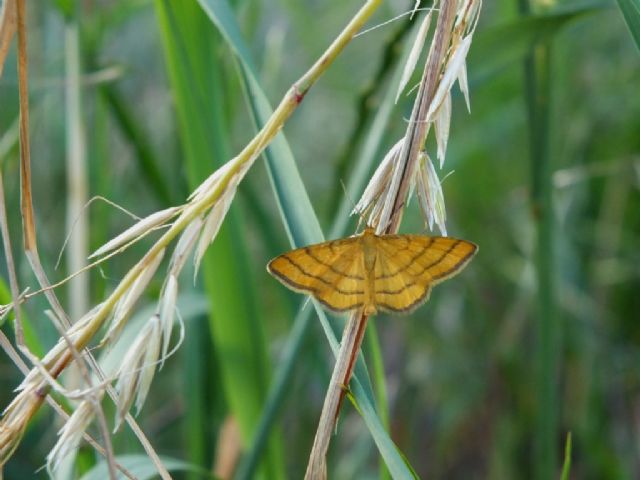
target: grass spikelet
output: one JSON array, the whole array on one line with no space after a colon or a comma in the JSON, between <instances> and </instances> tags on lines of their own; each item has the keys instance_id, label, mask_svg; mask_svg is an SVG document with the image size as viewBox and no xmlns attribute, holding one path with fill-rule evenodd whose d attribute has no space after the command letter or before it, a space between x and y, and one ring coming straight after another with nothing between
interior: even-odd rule
<instances>
[{"instance_id":1,"label":"grass spikelet","mask_svg":"<svg viewBox=\"0 0 640 480\"><path fill-rule=\"evenodd\" d=\"M123 359L116 386L119 397L118 402L114 432L120 428L123 418L128 412L135 397L136 408L138 412L142 408L155 372L160 352L161 338L160 322L157 315L153 315L139 332L135 340L129 348Z\"/></svg>"},{"instance_id":2,"label":"grass spikelet","mask_svg":"<svg viewBox=\"0 0 640 480\"><path fill-rule=\"evenodd\" d=\"M426 118L429 121L434 121L436 113L444 101L446 96L449 95L453 84L458 78L463 67L471 44L472 36L468 35L461 42L458 46L454 48L451 58L446 65L444 73L429 108Z\"/></svg>"},{"instance_id":3,"label":"grass spikelet","mask_svg":"<svg viewBox=\"0 0 640 480\"><path fill-rule=\"evenodd\" d=\"M177 277L183 268L186 261L194 246L203 225L202 217L196 217L185 229L181 236L175 248L171 258L168 270L169 274Z\"/></svg>"},{"instance_id":4,"label":"grass spikelet","mask_svg":"<svg viewBox=\"0 0 640 480\"><path fill-rule=\"evenodd\" d=\"M41 403L41 400L38 395L38 385L31 384L29 387L22 390L5 409L2 414L4 420L0 425L0 466L2 466L13 453L20 443L25 431L28 422Z\"/></svg>"},{"instance_id":5,"label":"grass spikelet","mask_svg":"<svg viewBox=\"0 0 640 480\"><path fill-rule=\"evenodd\" d=\"M434 127L435 134L437 145L437 157L440 163L440 168L443 165L448 141L451 115L451 93L448 92L438 110L435 118Z\"/></svg>"},{"instance_id":6,"label":"grass spikelet","mask_svg":"<svg viewBox=\"0 0 640 480\"><path fill-rule=\"evenodd\" d=\"M416 185L417 195L422 212L429 229L432 230L435 223L445 237L447 235L446 224L446 214L443 191L434 166L427 154L423 152L420 157L420 164L416 176Z\"/></svg>"},{"instance_id":7,"label":"grass spikelet","mask_svg":"<svg viewBox=\"0 0 640 480\"><path fill-rule=\"evenodd\" d=\"M215 238L230 207L236 192L235 185L226 191L224 195L212 208L208 214L202 228L194 254L194 277L197 273L203 256L208 246L212 243Z\"/></svg>"},{"instance_id":8,"label":"grass spikelet","mask_svg":"<svg viewBox=\"0 0 640 480\"><path fill-rule=\"evenodd\" d=\"M396 104L402 92L405 88L414 71L427 38L428 33L433 11L433 9L430 9L423 19L408 57L399 83L395 101Z\"/></svg>"},{"instance_id":9,"label":"grass spikelet","mask_svg":"<svg viewBox=\"0 0 640 480\"><path fill-rule=\"evenodd\" d=\"M158 315L160 320L160 326L162 333L162 350L161 357L162 359L161 368L167 356L174 322L178 290L178 283L175 275L169 274L165 285L161 294L159 305L159 311Z\"/></svg>"},{"instance_id":10,"label":"grass spikelet","mask_svg":"<svg viewBox=\"0 0 640 480\"><path fill-rule=\"evenodd\" d=\"M126 321L132 312L135 305L153 277L161 262L164 254L164 249L152 257L148 264L141 272L125 295L121 299L116 306L111 324L101 343L101 344L112 343L121 331Z\"/></svg>"},{"instance_id":11,"label":"grass spikelet","mask_svg":"<svg viewBox=\"0 0 640 480\"><path fill-rule=\"evenodd\" d=\"M164 224L179 212L182 207L172 207L154 213L140 220L136 223L99 248L88 257L94 258L110 252L127 243L140 238L159 226Z\"/></svg>"},{"instance_id":12,"label":"grass spikelet","mask_svg":"<svg viewBox=\"0 0 640 480\"><path fill-rule=\"evenodd\" d=\"M102 391L96 398L84 400L79 405L68 420L58 432L58 440L47 456L47 470L51 478L55 478L54 472L56 471L65 457L77 448L86 430L93 420L95 416L95 402L99 402L102 397Z\"/></svg>"}]
</instances>

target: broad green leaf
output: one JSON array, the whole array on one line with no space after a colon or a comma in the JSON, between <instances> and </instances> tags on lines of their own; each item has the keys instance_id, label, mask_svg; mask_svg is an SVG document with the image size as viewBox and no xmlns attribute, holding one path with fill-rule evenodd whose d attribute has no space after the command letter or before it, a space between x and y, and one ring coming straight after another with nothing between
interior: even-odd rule
<instances>
[{"instance_id":1,"label":"broad green leaf","mask_svg":"<svg viewBox=\"0 0 640 480\"><path fill-rule=\"evenodd\" d=\"M616 0L629 30L635 42L636 46L640 49L640 0Z\"/></svg>"}]
</instances>

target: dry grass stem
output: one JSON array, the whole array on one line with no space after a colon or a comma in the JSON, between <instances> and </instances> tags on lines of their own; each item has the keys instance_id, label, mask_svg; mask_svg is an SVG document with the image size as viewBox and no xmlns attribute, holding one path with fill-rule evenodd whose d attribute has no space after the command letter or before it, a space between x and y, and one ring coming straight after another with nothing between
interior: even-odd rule
<instances>
[{"instance_id":1,"label":"dry grass stem","mask_svg":"<svg viewBox=\"0 0 640 480\"><path fill-rule=\"evenodd\" d=\"M5 0L0 7L0 78L2 75L5 61L14 35L16 30L16 4L15 0Z\"/></svg>"},{"instance_id":2,"label":"dry grass stem","mask_svg":"<svg viewBox=\"0 0 640 480\"><path fill-rule=\"evenodd\" d=\"M0 469L9 458L19 443L25 427L42 404L51 388L58 388L55 381L73 360L79 361L85 355L90 367L106 385L107 392L118 404L118 426L125 418L165 480L170 476L135 422L127 412L134 399L138 410L142 407L157 364L167 357L177 297L177 278L189 255L196 249L195 261L197 266L206 247L214 238L234 197L237 186L258 157L277 134L316 80L328 67L380 4L380 0L370 0L364 5L321 57L290 89L265 125L240 153L211 175L189 198L188 203L147 217L98 250L95 255L103 255L123 248L174 217L174 221L137 264L132 267L107 298L73 326L54 293L41 265L37 250L36 233L31 195L28 123L26 52L26 31L24 21L24 0L18 0L17 7L19 56L21 176L23 229L25 253L56 318L63 328L60 340L42 361L32 357L35 366L22 384L22 388L6 410L0 423ZM152 277L156 274L166 247L180 236L167 269L167 277L156 315L142 328L126 356L119 371L117 388L120 395L115 394L91 355L83 351L102 326L110 319L110 325L102 346L114 340L123 327ZM58 447L50 456L53 465L58 457L77 437L91 415L86 406L74 417L75 423L62 430L67 445ZM14 306L19 304L17 288L13 300ZM95 388L84 392L95 396ZM86 397L95 406L99 401Z\"/></svg>"},{"instance_id":3,"label":"dry grass stem","mask_svg":"<svg viewBox=\"0 0 640 480\"><path fill-rule=\"evenodd\" d=\"M344 329L339 350L334 368L325 397L321 414L305 475L305 480L325 479L327 475L326 456L339 412L341 402L348 385L357 354L360 348L368 318L362 311L356 311L350 315Z\"/></svg>"},{"instance_id":4,"label":"dry grass stem","mask_svg":"<svg viewBox=\"0 0 640 480\"><path fill-rule=\"evenodd\" d=\"M368 224L375 227L378 234L397 233L405 206L412 190L417 187L420 204L425 216L425 222L432 227L435 222L446 235L444 202L441 187L433 166L428 155L422 151L431 124L435 123L438 157L442 163L445 157L451 112L450 90L455 80L462 78L466 88L466 74L464 64L477 18L480 2L476 0L468 0L461 2L441 1L436 28L412 113L405 136L391 148L377 169L354 210L358 214L368 214ZM344 331L334 370L331 378L309 460L305 479L326 479L326 455L341 402L348 384L367 320L367 316L358 311L350 316ZM428 29L429 17L423 23L405 69L399 90L403 89L418 57Z\"/></svg>"}]
</instances>

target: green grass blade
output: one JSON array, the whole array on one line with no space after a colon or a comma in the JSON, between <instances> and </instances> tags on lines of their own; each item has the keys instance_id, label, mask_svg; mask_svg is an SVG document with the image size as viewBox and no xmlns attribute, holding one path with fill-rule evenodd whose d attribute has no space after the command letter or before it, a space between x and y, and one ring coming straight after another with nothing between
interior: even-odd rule
<instances>
[{"instance_id":1,"label":"green grass blade","mask_svg":"<svg viewBox=\"0 0 640 480\"><path fill-rule=\"evenodd\" d=\"M384 426L376 414L374 407L363 394L362 387L357 379L353 378L350 385L353 396L352 400L361 414L378 448L392 477L397 480L409 480L418 478L408 461L395 445L388 435Z\"/></svg>"},{"instance_id":2,"label":"green grass blade","mask_svg":"<svg viewBox=\"0 0 640 480\"><path fill-rule=\"evenodd\" d=\"M389 429L388 402L388 398L385 384L384 365L381 348L376 327L371 329L374 319L370 319L365 338L365 346L372 369L374 380L374 388L379 415L383 425Z\"/></svg>"},{"instance_id":3,"label":"green grass blade","mask_svg":"<svg viewBox=\"0 0 640 480\"><path fill-rule=\"evenodd\" d=\"M31 321L23 309L21 313L22 324L25 344L27 345L31 352L36 355L43 356L44 348L40 339L37 333L37 329L33 326ZM0 304L7 305L13 302L13 300L9 286L5 281L4 278L0 278ZM14 318L14 313L11 313L0 319L0 328L3 328L4 324L10 319Z\"/></svg>"},{"instance_id":4,"label":"green grass blade","mask_svg":"<svg viewBox=\"0 0 640 480\"><path fill-rule=\"evenodd\" d=\"M565 455L560 480L569 480L570 476L571 464L572 440L571 431L567 435L565 446Z\"/></svg>"},{"instance_id":5,"label":"green grass blade","mask_svg":"<svg viewBox=\"0 0 640 480\"><path fill-rule=\"evenodd\" d=\"M114 85L104 84L99 88L111 112L115 121L123 136L131 145L135 153L134 157L138 163L138 167L145 178L144 184L149 186L158 200L165 206L175 204L169 185L162 172L159 161L155 154L147 136L140 127L140 123L134 117L133 113Z\"/></svg>"},{"instance_id":6,"label":"green grass blade","mask_svg":"<svg viewBox=\"0 0 640 480\"><path fill-rule=\"evenodd\" d=\"M640 49L640 0L617 0L618 5L629 30L635 42L636 46Z\"/></svg>"},{"instance_id":7,"label":"green grass blade","mask_svg":"<svg viewBox=\"0 0 640 480\"><path fill-rule=\"evenodd\" d=\"M212 310L210 327L230 412L238 422L243 442L248 445L254 433L266 395L270 370L265 339L250 268L242 231L240 212L234 203L213 245L205 255L202 271ZM175 96L190 183L192 187L198 185L216 166L229 159L229 149L226 144L227 130L224 115L223 76L220 70L221 60L217 54L218 37L210 22L196 3L158 0L156 4L161 25L169 72ZM282 478L284 469L278 433L273 431L262 471L267 478ZM214 159L214 163L207 163L204 159Z\"/></svg>"},{"instance_id":8,"label":"green grass blade","mask_svg":"<svg viewBox=\"0 0 640 480\"><path fill-rule=\"evenodd\" d=\"M536 14L527 15L501 25L497 25L480 32L475 36L473 46L469 54L469 68L470 80L472 84L479 83L486 80L497 71L510 65L525 59L533 46L542 41L550 40L564 28L567 24L584 16L602 10L607 4L594 3L590 5L569 10L565 9L561 11L536 15Z\"/></svg>"},{"instance_id":9,"label":"green grass blade","mask_svg":"<svg viewBox=\"0 0 640 480\"><path fill-rule=\"evenodd\" d=\"M279 412L282 408L293 375L294 367L298 364L298 360L305 337L309 330L312 316L312 310L309 305L304 306L299 309L282 352L282 359L276 370L263 412L250 448L247 454L241 463L234 478L241 480L250 480L253 476L265 446L270 431L274 424Z\"/></svg>"},{"instance_id":10,"label":"green grass blade","mask_svg":"<svg viewBox=\"0 0 640 480\"><path fill-rule=\"evenodd\" d=\"M268 170L279 207L292 245L299 246L322 241L323 237L318 221L310 202L291 152L282 133L271 144L266 153ZM241 72L244 78L251 110L258 124L263 124L272 112L271 108L254 74L255 70L249 54L227 2L223 0L198 0L203 8L210 16L237 55L241 63ZM362 405L366 423L370 430L385 460L391 463L401 479L413 477L402 477L402 472L409 472L404 461L386 432L377 416L372 399L371 387L364 389L361 379L368 379L368 375L363 374L364 365L360 358L353 381L358 386L356 396L358 402ZM338 342L336 332L341 330L336 321L328 322L321 308L316 308L326 333L333 348L337 347Z\"/></svg>"},{"instance_id":11,"label":"green grass blade","mask_svg":"<svg viewBox=\"0 0 640 480\"><path fill-rule=\"evenodd\" d=\"M288 144L281 133L273 141L265 153L268 173L280 212L292 246L297 247L323 241L324 237ZM271 114L272 110L264 93L255 78L251 76L249 70L241 70L241 75L244 81L247 96L256 126L263 124ZM318 314L328 336L330 342L337 341L342 331L343 325L342 319L327 317L323 309L317 308ZM367 370L360 356L355 368L355 375L364 379L365 390L370 399L374 398Z\"/></svg>"},{"instance_id":12,"label":"green grass blade","mask_svg":"<svg viewBox=\"0 0 640 480\"><path fill-rule=\"evenodd\" d=\"M535 436L535 478L542 480L555 476L558 461L555 447L558 433L558 405L557 372L560 353L559 342L559 319L556 296L555 220L553 205L552 160L550 134L552 65L551 59L552 49L550 42L545 42L534 47L524 63L524 89L526 96L530 137L531 187L531 209L536 230L535 256L534 260L537 282L535 322L536 343L535 350L536 413ZM524 12L528 12L528 3L523 0L522 7Z\"/></svg>"}]
</instances>

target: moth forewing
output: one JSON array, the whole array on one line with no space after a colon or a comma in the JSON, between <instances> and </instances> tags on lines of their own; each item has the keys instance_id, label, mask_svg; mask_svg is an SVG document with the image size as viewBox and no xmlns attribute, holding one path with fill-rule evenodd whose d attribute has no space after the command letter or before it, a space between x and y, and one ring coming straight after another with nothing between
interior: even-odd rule
<instances>
[{"instance_id":1,"label":"moth forewing","mask_svg":"<svg viewBox=\"0 0 640 480\"><path fill-rule=\"evenodd\" d=\"M363 307L366 314L373 314L379 309L395 313L410 313L427 300L432 286L454 275L463 269L477 251L477 246L471 242L448 237L433 237L418 235L376 235L372 228L367 227L360 235L300 248L276 257L266 266L269 272L290 289L313 296L330 310L338 312L350 311Z\"/></svg>"}]
</instances>

